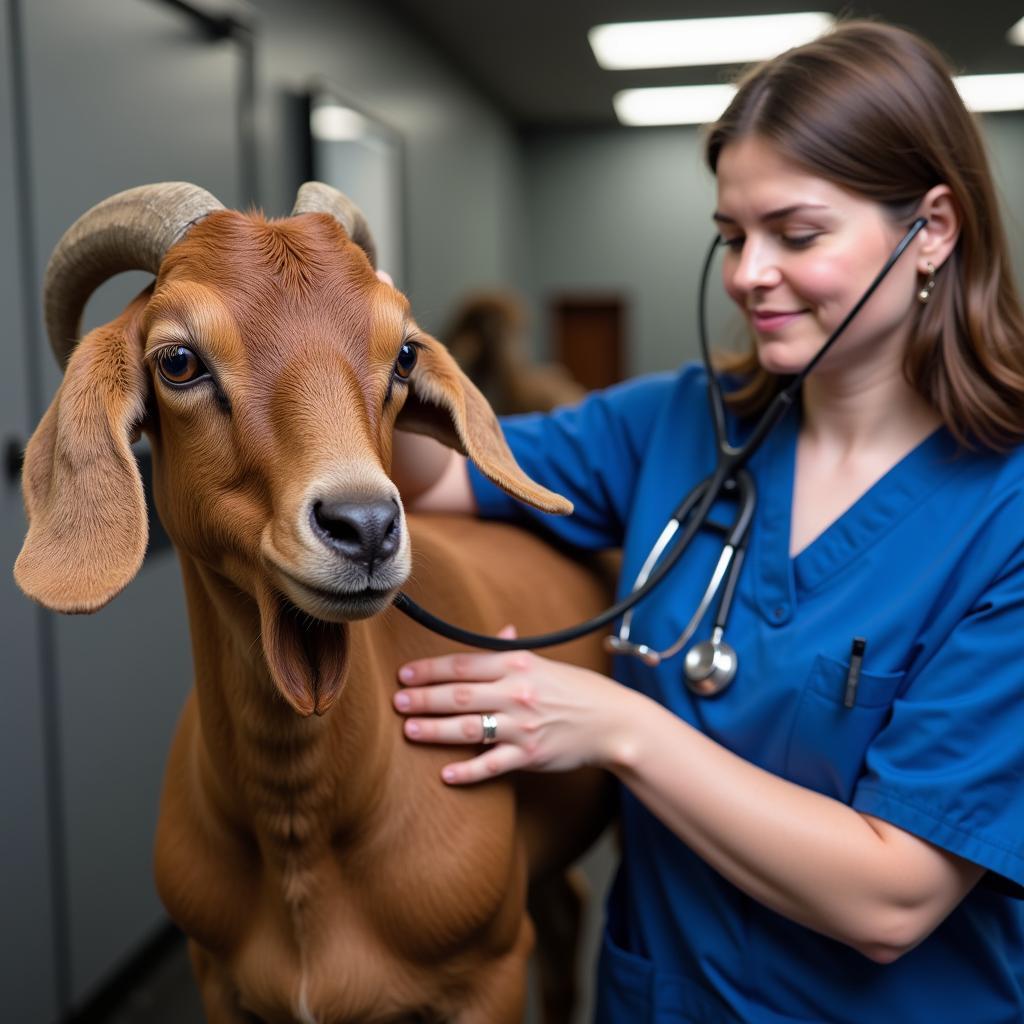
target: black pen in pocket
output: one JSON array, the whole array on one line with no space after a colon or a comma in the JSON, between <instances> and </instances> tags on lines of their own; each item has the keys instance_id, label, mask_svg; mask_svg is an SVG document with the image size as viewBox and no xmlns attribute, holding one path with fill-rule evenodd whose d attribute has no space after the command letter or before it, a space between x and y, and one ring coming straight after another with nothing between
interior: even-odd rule
<instances>
[{"instance_id":1,"label":"black pen in pocket","mask_svg":"<svg viewBox=\"0 0 1024 1024\"><path fill-rule=\"evenodd\" d=\"M866 639L861 637L855 637L852 641L849 667L846 680L844 699L844 707L848 709L855 707L856 693L860 676L864 653L866 648Z\"/></svg>"}]
</instances>

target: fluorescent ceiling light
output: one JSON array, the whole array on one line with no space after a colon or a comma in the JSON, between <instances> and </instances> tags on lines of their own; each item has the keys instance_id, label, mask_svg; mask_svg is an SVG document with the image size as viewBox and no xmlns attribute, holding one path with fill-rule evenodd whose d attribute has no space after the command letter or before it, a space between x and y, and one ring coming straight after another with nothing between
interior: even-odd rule
<instances>
[{"instance_id":1,"label":"fluorescent ceiling light","mask_svg":"<svg viewBox=\"0 0 1024 1024\"><path fill-rule=\"evenodd\" d=\"M1012 44L1024 46L1024 18L1022 18L1010 28L1007 34L1007 38Z\"/></svg>"},{"instance_id":2,"label":"fluorescent ceiling light","mask_svg":"<svg viewBox=\"0 0 1024 1024\"><path fill-rule=\"evenodd\" d=\"M620 123L630 126L642 126L707 123L717 120L725 110L737 89L734 85L722 84L630 89L621 91L613 97L613 104Z\"/></svg>"},{"instance_id":3,"label":"fluorescent ceiling light","mask_svg":"<svg viewBox=\"0 0 1024 1024\"><path fill-rule=\"evenodd\" d=\"M1024 109L1024 72L1003 74L975 75L959 76L953 80L968 109L978 113Z\"/></svg>"},{"instance_id":4,"label":"fluorescent ceiling light","mask_svg":"<svg viewBox=\"0 0 1024 1024\"><path fill-rule=\"evenodd\" d=\"M614 94L613 103L619 122L628 126L648 126L710 123L718 119L725 110L736 91L736 86L724 84L627 89ZM1024 109L1024 73L960 76L954 82L968 108L977 113Z\"/></svg>"},{"instance_id":5,"label":"fluorescent ceiling light","mask_svg":"<svg viewBox=\"0 0 1024 1024\"><path fill-rule=\"evenodd\" d=\"M367 132L368 123L365 117L352 109L339 105L323 105L313 108L310 117L310 128L314 137L323 141L345 141L362 140Z\"/></svg>"},{"instance_id":6,"label":"fluorescent ceiling light","mask_svg":"<svg viewBox=\"0 0 1024 1024\"><path fill-rule=\"evenodd\" d=\"M588 37L599 66L610 70L743 63L771 58L789 48L815 39L834 24L833 17L823 12L770 15L672 20L605 24L589 29Z\"/></svg>"}]
</instances>

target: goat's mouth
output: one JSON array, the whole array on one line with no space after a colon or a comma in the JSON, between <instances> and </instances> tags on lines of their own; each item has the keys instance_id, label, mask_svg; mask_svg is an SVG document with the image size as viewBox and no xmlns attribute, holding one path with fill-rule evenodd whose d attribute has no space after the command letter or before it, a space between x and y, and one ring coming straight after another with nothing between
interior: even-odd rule
<instances>
[{"instance_id":1,"label":"goat's mouth","mask_svg":"<svg viewBox=\"0 0 1024 1024\"><path fill-rule=\"evenodd\" d=\"M273 587L261 586L257 592L263 653L272 679L281 696L301 715L324 714L335 702L344 684L347 647L347 631L343 625L309 615Z\"/></svg>"},{"instance_id":2,"label":"goat's mouth","mask_svg":"<svg viewBox=\"0 0 1024 1024\"><path fill-rule=\"evenodd\" d=\"M402 581L398 579L392 580L389 575L360 588L351 588L343 586L329 587L303 579L279 566L275 566L281 588L289 601L311 617L334 623L367 618L382 612L392 601Z\"/></svg>"}]
</instances>

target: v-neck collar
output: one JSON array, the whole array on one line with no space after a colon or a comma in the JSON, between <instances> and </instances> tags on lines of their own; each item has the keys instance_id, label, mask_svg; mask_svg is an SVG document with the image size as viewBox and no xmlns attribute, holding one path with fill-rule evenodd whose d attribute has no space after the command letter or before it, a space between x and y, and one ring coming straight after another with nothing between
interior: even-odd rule
<instances>
[{"instance_id":1,"label":"v-neck collar","mask_svg":"<svg viewBox=\"0 0 1024 1024\"><path fill-rule=\"evenodd\" d=\"M809 593L834 575L919 504L932 491L950 479L959 445L944 426L937 428L872 485L856 501L792 559L789 554L799 417L794 409L774 430L751 464L757 466L761 508L756 522L759 605L768 620L778 625L786 623L794 612L797 591Z\"/></svg>"}]
</instances>

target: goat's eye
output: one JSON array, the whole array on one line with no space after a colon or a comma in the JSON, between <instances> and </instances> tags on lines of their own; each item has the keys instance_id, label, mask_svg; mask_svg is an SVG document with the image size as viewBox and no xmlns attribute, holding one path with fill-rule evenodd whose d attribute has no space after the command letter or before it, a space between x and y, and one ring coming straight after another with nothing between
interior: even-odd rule
<instances>
[{"instance_id":1,"label":"goat's eye","mask_svg":"<svg viewBox=\"0 0 1024 1024\"><path fill-rule=\"evenodd\" d=\"M395 372L398 377L402 379L407 379L411 373L416 363L417 358L417 354L415 346L409 343L404 343L395 364Z\"/></svg>"},{"instance_id":2,"label":"goat's eye","mask_svg":"<svg viewBox=\"0 0 1024 1024\"><path fill-rule=\"evenodd\" d=\"M157 368L162 378L168 383L174 385L181 385L190 383L208 375L207 368L193 351L183 346L175 346L162 350L157 357Z\"/></svg>"}]
</instances>

